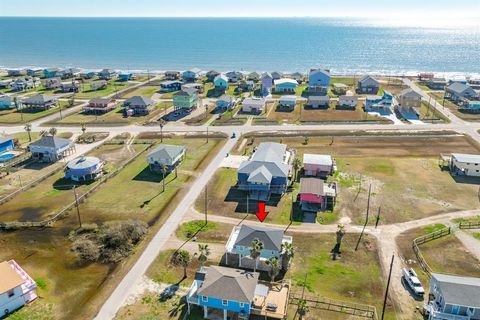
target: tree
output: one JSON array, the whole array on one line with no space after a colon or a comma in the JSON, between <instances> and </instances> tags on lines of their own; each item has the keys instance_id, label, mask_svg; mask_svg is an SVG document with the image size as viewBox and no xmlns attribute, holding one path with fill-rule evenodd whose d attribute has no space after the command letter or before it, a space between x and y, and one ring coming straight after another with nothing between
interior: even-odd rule
<instances>
[{"instance_id":1,"label":"tree","mask_svg":"<svg viewBox=\"0 0 480 320\"><path fill-rule=\"evenodd\" d=\"M336 233L336 244L332 252L333 260L336 260L336 256L341 253L340 249L342 240L345 234L345 228L343 224L338 224L337 230Z\"/></svg>"},{"instance_id":2,"label":"tree","mask_svg":"<svg viewBox=\"0 0 480 320\"><path fill-rule=\"evenodd\" d=\"M308 304L307 306L307 301L304 299L300 299L298 303L298 313L300 317L300 319L304 319L302 318L308 313L309 309Z\"/></svg>"},{"instance_id":3,"label":"tree","mask_svg":"<svg viewBox=\"0 0 480 320\"><path fill-rule=\"evenodd\" d=\"M96 243L89 239L79 238L73 242L72 246L72 250L78 257L81 261L85 261L94 262L98 260L101 254L99 246Z\"/></svg>"},{"instance_id":4,"label":"tree","mask_svg":"<svg viewBox=\"0 0 480 320\"><path fill-rule=\"evenodd\" d=\"M293 182L294 181L298 180L297 179L298 171L300 168L302 164L301 160L297 157L295 157L293 161L294 174L295 174Z\"/></svg>"},{"instance_id":5,"label":"tree","mask_svg":"<svg viewBox=\"0 0 480 320\"><path fill-rule=\"evenodd\" d=\"M294 257L294 251L295 251L293 246L292 243L288 242L284 242L281 247L282 265L282 270L286 271L288 268L290 264L291 259Z\"/></svg>"},{"instance_id":6,"label":"tree","mask_svg":"<svg viewBox=\"0 0 480 320\"><path fill-rule=\"evenodd\" d=\"M177 252L176 252L172 258L172 260L173 264L179 266L183 267L184 273L183 279L187 278L187 268L191 261L191 257L189 252L185 250L181 250Z\"/></svg>"},{"instance_id":7,"label":"tree","mask_svg":"<svg viewBox=\"0 0 480 320\"><path fill-rule=\"evenodd\" d=\"M208 259L209 254L210 256L210 249L208 246L208 244L198 244L198 246L199 254L198 259L202 267L205 263Z\"/></svg>"},{"instance_id":8,"label":"tree","mask_svg":"<svg viewBox=\"0 0 480 320\"><path fill-rule=\"evenodd\" d=\"M280 264L277 258L273 257L271 257L268 262L270 269L269 267L268 273L270 277L272 285L275 280L275 277L278 276L278 275L280 271Z\"/></svg>"},{"instance_id":9,"label":"tree","mask_svg":"<svg viewBox=\"0 0 480 320\"><path fill-rule=\"evenodd\" d=\"M31 134L32 129L32 125L30 123L26 123L24 128L28 135L29 141L30 142L32 141Z\"/></svg>"},{"instance_id":10,"label":"tree","mask_svg":"<svg viewBox=\"0 0 480 320\"><path fill-rule=\"evenodd\" d=\"M57 129L53 127L49 129L48 132L51 136L55 136L57 133Z\"/></svg>"},{"instance_id":11,"label":"tree","mask_svg":"<svg viewBox=\"0 0 480 320\"><path fill-rule=\"evenodd\" d=\"M309 139L310 138L306 137L304 139L304 145L308 145Z\"/></svg>"},{"instance_id":12,"label":"tree","mask_svg":"<svg viewBox=\"0 0 480 320\"><path fill-rule=\"evenodd\" d=\"M86 130L87 130L86 123L82 122L81 124L81 128L82 134L85 134Z\"/></svg>"},{"instance_id":13,"label":"tree","mask_svg":"<svg viewBox=\"0 0 480 320\"><path fill-rule=\"evenodd\" d=\"M163 142L163 128L165 124L165 120L161 119L157 122L159 122L160 131L161 135L161 142Z\"/></svg>"},{"instance_id":14,"label":"tree","mask_svg":"<svg viewBox=\"0 0 480 320\"><path fill-rule=\"evenodd\" d=\"M165 192L165 177L167 170L167 166L165 164L161 164L160 169L162 173L163 190L162 192Z\"/></svg>"},{"instance_id":15,"label":"tree","mask_svg":"<svg viewBox=\"0 0 480 320\"><path fill-rule=\"evenodd\" d=\"M259 239L256 238L252 240L250 254L251 257L254 261L254 272L256 272L257 262L258 264L258 258L260 257L261 253L261 252L264 248L264 243L259 240Z\"/></svg>"},{"instance_id":16,"label":"tree","mask_svg":"<svg viewBox=\"0 0 480 320\"><path fill-rule=\"evenodd\" d=\"M43 137L46 136L48 132L45 130L41 130L39 134L42 138Z\"/></svg>"}]
</instances>

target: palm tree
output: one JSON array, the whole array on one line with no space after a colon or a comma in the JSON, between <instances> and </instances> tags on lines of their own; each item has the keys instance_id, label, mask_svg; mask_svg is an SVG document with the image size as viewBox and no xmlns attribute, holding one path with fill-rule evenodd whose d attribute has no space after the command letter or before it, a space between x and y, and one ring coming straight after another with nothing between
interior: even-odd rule
<instances>
[{"instance_id":1,"label":"palm tree","mask_svg":"<svg viewBox=\"0 0 480 320\"><path fill-rule=\"evenodd\" d=\"M85 134L86 130L87 130L86 123L82 122L81 124L81 128L82 134Z\"/></svg>"},{"instance_id":2,"label":"palm tree","mask_svg":"<svg viewBox=\"0 0 480 320\"><path fill-rule=\"evenodd\" d=\"M286 271L288 269L291 260L294 256L295 251L293 246L292 243L288 242L284 242L281 247L282 265L282 270Z\"/></svg>"},{"instance_id":3,"label":"palm tree","mask_svg":"<svg viewBox=\"0 0 480 320\"><path fill-rule=\"evenodd\" d=\"M305 137L304 142L305 145L308 145L309 139L308 137Z\"/></svg>"},{"instance_id":4,"label":"palm tree","mask_svg":"<svg viewBox=\"0 0 480 320\"><path fill-rule=\"evenodd\" d=\"M345 228L343 224L338 224L336 234L336 245L333 253L333 257L334 261L336 258L336 254L340 254L341 253L340 250L342 240L346 232L345 233Z\"/></svg>"},{"instance_id":5,"label":"palm tree","mask_svg":"<svg viewBox=\"0 0 480 320\"><path fill-rule=\"evenodd\" d=\"M55 136L57 133L57 129L53 127L49 129L48 132L51 136Z\"/></svg>"},{"instance_id":6,"label":"palm tree","mask_svg":"<svg viewBox=\"0 0 480 320\"><path fill-rule=\"evenodd\" d=\"M269 259L269 263L270 269L267 271L270 277L272 285L275 280L275 277L278 276L278 275L280 271L280 265L278 259L274 257L272 257Z\"/></svg>"},{"instance_id":7,"label":"palm tree","mask_svg":"<svg viewBox=\"0 0 480 320\"><path fill-rule=\"evenodd\" d=\"M258 260L259 256L260 258L261 252L264 248L264 243L259 240L260 239L254 238L256 239L253 239L251 244L250 255L251 257L254 261L254 272L256 272L256 269Z\"/></svg>"},{"instance_id":8,"label":"palm tree","mask_svg":"<svg viewBox=\"0 0 480 320\"><path fill-rule=\"evenodd\" d=\"M208 259L209 254L210 256L210 249L208 246L208 244L198 244L198 246L199 254L198 259L202 267L205 263Z\"/></svg>"},{"instance_id":9,"label":"palm tree","mask_svg":"<svg viewBox=\"0 0 480 320\"><path fill-rule=\"evenodd\" d=\"M159 124L161 135L161 142L163 142L163 128L165 124L165 120L161 119L157 122L159 122Z\"/></svg>"},{"instance_id":10,"label":"palm tree","mask_svg":"<svg viewBox=\"0 0 480 320\"><path fill-rule=\"evenodd\" d=\"M296 181L297 179L298 171L300 168L302 164L301 160L297 157L295 157L293 161L294 174L294 180L292 181Z\"/></svg>"},{"instance_id":11,"label":"palm tree","mask_svg":"<svg viewBox=\"0 0 480 320\"><path fill-rule=\"evenodd\" d=\"M160 169L162 173L163 190L162 192L165 192L165 177L167 170L167 166L165 164L161 164Z\"/></svg>"},{"instance_id":12,"label":"palm tree","mask_svg":"<svg viewBox=\"0 0 480 320\"><path fill-rule=\"evenodd\" d=\"M189 252L185 250L181 250L174 254L172 261L175 265L183 267L184 273L183 279L187 278L187 268L191 261L191 257Z\"/></svg>"},{"instance_id":13,"label":"palm tree","mask_svg":"<svg viewBox=\"0 0 480 320\"><path fill-rule=\"evenodd\" d=\"M305 299L300 299L298 303L298 313L300 317L300 320L304 319L303 318L309 310L309 308Z\"/></svg>"},{"instance_id":14,"label":"palm tree","mask_svg":"<svg viewBox=\"0 0 480 320\"><path fill-rule=\"evenodd\" d=\"M32 141L31 134L32 129L32 125L30 123L26 123L24 128L28 135L29 141L30 142Z\"/></svg>"},{"instance_id":15,"label":"palm tree","mask_svg":"<svg viewBox=\"0 0 480 320\"><path fill-rule=\"evenodd\" d=\"M43 137L46 136L48 132L45 130L41 130L39 134L42 138Z\"/></svg>"}]
</instances>

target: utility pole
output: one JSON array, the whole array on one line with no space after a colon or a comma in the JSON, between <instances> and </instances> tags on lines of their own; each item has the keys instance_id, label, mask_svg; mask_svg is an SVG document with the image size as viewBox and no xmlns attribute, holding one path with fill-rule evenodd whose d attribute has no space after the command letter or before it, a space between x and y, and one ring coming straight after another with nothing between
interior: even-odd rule
<instances>
[{"instance_id":1,"label":"utility pole","mask_svg":"<svg viewBox=\"0 0 480 320\"><path fill-rule=\"evenodd\" d=\"M25 122L24 121L23 116L23 111L20 110L17 97L14 97L14 103L17 110L17 112L19 112L21 116L21 123Z\"/></svg>"},{"instance_id":2,"label":"utility pole","mask_svg":"<svg viewBox=\"0 0 480 320\"><path fill-rule=\"evenodd\" d=\"M207 225L208 221L208 182L205 186L205 202L204 206L205 216L205 225Z\"/></svg>"},{"instance_id":3,"label":"utility pole","mask_svg":"<svg viewBox=\"0 0 480 320\"><path fill-rule=\"evenodd\" d=\"M378 211L376 218L375 228L377 228L380 218L381 208L381 206L379 206Z\"/></svg>"},{"instance_id":4,"label":"utility pole","mask_svg":"<svg viewBox=\"0 0 480 320\"><path fill-rule=\"evenodd\" d=\"M73 188L75 200L75 205L77 210L77 214L80 228L82 228L82 224L79 208L78 199L76 191L76 185L74 185Z\"/></svg>"},{"instance_id":5,"label":"utility pole","mask_svg":"<svg viewBox=\"0 0 480 320\"><path fill-rule=\"evenodd\" d=\"M293 214L294 208L293 210L294 202L294 196L292 191L291 196L291 209L290 218L290 222L293 222Z\"/></svg>"},{"instance_id":6,"label":"utility pole","mask_svg":"<svg viewBox=\"0 0 480 320\"><path fill-rule=\"evenodd\" d=\"M304 296L306 284L307 276L307 271L305 274L303 286L302 293L302 300L304 300Z\"/></svg>"},{"instance_id":7,"label":"utility pole","mask_svg":"<svg viewBox=\"0 0 480 320\"><path fill-rule=\"evenodd\" d=\"M358 247L363 236L365 228L368 223L369 215L370 200L371 188L371 183L369 187L369 192L367 206L366 218L365 223L356 245L355 250L356 252L358 249Z\"/></svg>"},{"instance_id":8,"label":"utility pole","mask_svg":"<svg viewBox=\"0 0 480 320\"><path fill-rule=\"evenodd\" d=\"M209 128L207 124L206 131L206 141L208 144L209 140Z\"/></svg>"},{"instance_id":9,"label":"utility pole","mask_svg":"<svg viewBox=\"0 0 480 320\"><path fill-rule=\"evenodd\" d=\"M388 294L391 278L393 266L394 260L394 255L392 255L392 256L389 273L387 285L385 294L384 299L382 311L381 320L383 320L385 312L387 299L388 298Z\"/></svg>"}]
</instances>

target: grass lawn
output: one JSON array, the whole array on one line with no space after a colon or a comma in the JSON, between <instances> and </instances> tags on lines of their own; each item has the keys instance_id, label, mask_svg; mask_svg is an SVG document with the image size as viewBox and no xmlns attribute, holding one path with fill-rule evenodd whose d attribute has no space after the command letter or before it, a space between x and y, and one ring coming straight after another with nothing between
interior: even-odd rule
<instances>
[{"instance_id":1,"label":"grass lawn","mask_svg":"<svg viewBox=\"0 0 480 320\"><path fill-rule=\"evenodd\" d=\"M159 97L162 99L173 99L173 95L179 91L173 91L171 92L164 93Z\"/></svg>"},{"instance_id":2,"label":"grass lawn","mask_svg":"<svg viewBox=\"0 0 480 320\"><path fill-rule=\"evenodd\" d=\"M55 122L57 124L61 124L78 125L82 123L93 125L106 125L110 124L115 125L122 125L138 123L143 123L160 117L165 112L165 107L168 108L173 104L170 102L161 102L156 105L155 109L145 116L125 117L123 111L123 104L119 104L111 111L101 114L96 115L92 113L87 113L83 111L80 111Z\"/></svg>"},{"instance_id":3,"label":"grass lawn","mask_svg":"<svg viewBox=\"0 0 480 320\"><path fill-rule=\"evenodd\" d=\"M297 123L300 119L300 108L303 108L303 104L297 103L297 104L293 110L286 108L280 107L278 103L276 103L273 107L273 108L269 113L267 117L267 121L272 121L288 123ZM262 123L260 119L259 124Z\"/></svg>"},{"instance_id":4,"label":"grass lawn","mask_svg":"<svg viewBox=\"0 0 480 320\"><path fill-rule=\"evenodd\" d=\"M135 96L141 96L150 98L156 93L159 91L159 87L155 86L145 85L146 86L141 86L136 88L132 91L121 95L121 98L127 99L132 97Z\"/></svg>"},{"instance_id":5,"label":"grass lawn","mask_svg":"<svg viewBox=\"0 0 480 320\"><path fill-rule=\"evenodd\" d=\"M13 125L14 124L27 123L35 120L55 113L68 107L70 102L64 101L59 101L57 106L51 108L47 110L42 110L26 109L20 110L20 112L15 109L5 110L0 110L0 124L9 124ZM73 106L81 104L78 102Z\"/></svg>"},{"instance_id":6,"label":"grass lawn","mask_svg":"<svg viewBox=\"0 0 480 320\"><path fill-rule=\"evenodd\" d=\"M426 122L433 121L449 122L451 121L444 115L438 109L424 101L423 100L421 105L420 112L420 118L421 120Z\"/></svg>"},{"instance_id":7,"label":"grass lawn","mask_svg":"<svg viewBox=\"0 0 480 320\"><path fill-rule=\"evenodd\" d=\"M459 111L457 105L451 101L447 99L444 100L444 92L430 92L429 95L433 98L440 104L447 108L456 116L464 120L469 121L480 121L480 114L472 114Z\"/></svg>"},{"instance_id":8,"label":"grass lawn","mask_svg":"<svg viewBox=\"0 0 480 320\"><path fill-rule=\"evenodd\" d=\"M337 109L332 105L327 109L319 109L305 108L303 105L300 116L300 121L305 123L316 122L348 122L375 121L379 121L383 123L390 123L390 120L385 118L370 114L364 111L360 104L353 110L345 110Z\"/></svg>"},{"instance_id":9,"label":"grass lawn","mask_svg":"<svg viewBox=\"0 0 480 320\"><path fill-rule=\"evenodd\" d=\"M129 82L123 82L110 80L105 88L100 90L92 90L89 84L83 85L81 92L76 94L76 98L81 99L89 99L103 97L110 95L118 91L120 91L131 86L135 85L135 83Z\"/></svg>"},{"instance_id":10,"label":"grass lawn","mask_svg":"<svg viewBox=\"0 0 480 320\"><path fill-rule=\"evenodd\" d=\"M233 226L228 224L216 222L209 221L206 226L204 220L196 220L192 221L186 222L179 226L176 232L176 236L182 240L186 240L190 239L194 234L197 238L197 242L206 243L217 243L224 244L228 239L232 230Z\"/></svg>"}]
</instances>

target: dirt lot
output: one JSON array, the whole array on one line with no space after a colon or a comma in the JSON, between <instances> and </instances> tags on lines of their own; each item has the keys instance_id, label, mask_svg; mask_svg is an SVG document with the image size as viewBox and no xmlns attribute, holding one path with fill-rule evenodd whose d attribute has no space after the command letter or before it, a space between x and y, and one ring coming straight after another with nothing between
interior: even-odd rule
<instances>
[{"instance_id":1,"label":"dirt lot","mask_svg":"<svg viewBox=\"0 0 480 320\"><path fill-rule=\"evenodd\" d=\"M451 101L447 99L443 100L444 94L443 90L440 92L429 92L429 95L433 98L439 103L446 108L448 108L453 114L462 119L468 121L480 121L480 114L472 114L464 112L459 111L458 106L454 103Z\"/></svg>"},{"instance_id":2,"label":"dirt lot","mask_svg":"<svg viewBox=\"0 0 480 320\"><path fill-rule=\"evenodd\" d=\"M319 109L303 108L301 112L300 119L301 122L346 122L371 121L379 121L383 123L391 123L388 119L374 115L369 114L363 110L360 103L358 104L355 110L346 110L336 109L333 104L327 109Z\"/></svg>"}]
</instances>

